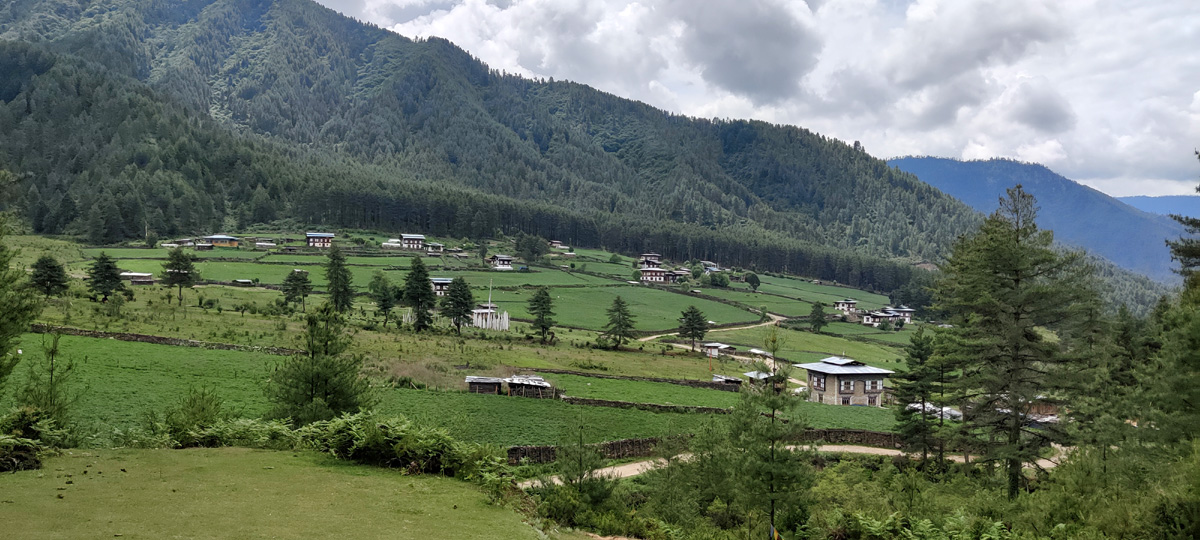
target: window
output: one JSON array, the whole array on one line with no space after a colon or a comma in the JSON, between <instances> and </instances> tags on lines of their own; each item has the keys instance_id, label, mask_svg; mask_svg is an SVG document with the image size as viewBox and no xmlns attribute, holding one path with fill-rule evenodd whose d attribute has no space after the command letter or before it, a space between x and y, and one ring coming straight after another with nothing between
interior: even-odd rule
<instances>
[{"instance_id":1,"label":"window","mask_svg":"<svg viewBox=\"0 0 1200 540\"><path fill-rule=\"evenodd\" d=\"M812 385L814 389L820 390L824 390L826 386L826 375L813 375Z\"/></svg>"},{"instance_id":2,"label":"window","mask_svg":"<svg viewBox=\"0 0 1200 540\"><path fill-rule=\"evenodd\" d=\"M882 379L876 379L874 380L869 380L865 381L867 391L882 391Z\"/></svg>"},{"instance_id":3,"label":"window","mask_svg":"<svg viewBox=\"0 0 1200 540\"><path fill-rule=\"evenodd\" d=\"M850 405L850 397L848 396L842 396L841 399L841 404L844 405Z\"/></svg>"},{"instance_id":4,"label":"window","mask_svg":"<svg viewBox=\"0 0 1200 540\"><path fill-rule=\"evenodd\" d=\"M868 395L868 405L871 406L876 406L876 396L872 395Z\"/></svg>"},{"instance_id":5,"label":"window","mask_svg":"<svg viewBox=\"0 0 1200 540\"><path fill-rule=\"evenodd\" d=\"M844 380L844 379L840 381L840 392L853 392L855 385L854 386L855 380Z\"/></svg>"}]
</instances>

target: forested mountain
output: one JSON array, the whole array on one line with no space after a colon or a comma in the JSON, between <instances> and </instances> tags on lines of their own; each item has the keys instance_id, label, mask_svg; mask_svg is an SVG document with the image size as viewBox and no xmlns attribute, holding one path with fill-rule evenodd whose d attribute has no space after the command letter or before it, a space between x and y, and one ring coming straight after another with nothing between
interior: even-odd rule
<instances>
[{"instance_id":1,"label":"forested mountain","mask_svg":"<svg viewBox=\"0 0 1200 540\"><path fill-rule=\"evenodd\" d=\"M1200 217L1200 196L1188 195L1177 195L1175 196L1140 196L1118 197L1120 201L1146 212L1162 215L1176 214L1192 217Z\"/></svg>"},{"instance_id":2,"label":"forested mountain","mask_svg":"<svg viewBox=\"0 0 1200 540\"><path fill-rule=\"evenodd\" d=\"M907 157L888 161L891 165L916 175L925 182L985 213L993 212L1006 189L1019 184L1036 197L1039 207L1039 226L1054 230L1056 241L1084 248L1113 262L1122 267L1160 280L1173 281L1179 277L1172 273L1173 264L1164 241L1182 236L1184 229L1170 218L1141 211L1093 189L1071 181L1040 165L1001 159L982 161L960 161L949 159L925 157Z\"/></svg>"},{"instance_id":3,"label":"forested mountain","mask_svg":"<svg viewBox=\"0 0 1200 540\"><path fill-rule=\"evenodd\" d=\"M792 271L888 290L908 280L910 262L933 259L979 219L966 206L850 146L803 129L756 122L685 118L572 83L528 80L494 71L443 39L415 41L348 19L307 0L21 0L0 6L0 166L23 175L19 204L37 232L81 234L102 243L154 232L161 235L206 232L285 217L335 226L401 229L471 237L521 230L577 244L631 251L652 248L674 258L717 258L726 264Z\"/></svg>"}]
</instances>

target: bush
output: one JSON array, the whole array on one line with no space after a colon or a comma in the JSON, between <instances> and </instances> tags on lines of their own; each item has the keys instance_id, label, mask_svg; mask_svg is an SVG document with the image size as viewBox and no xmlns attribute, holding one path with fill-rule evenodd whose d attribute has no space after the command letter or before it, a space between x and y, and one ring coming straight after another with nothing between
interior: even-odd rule
<instances>
[{"instance_id":1,"label":"bush","mask_svg":"<svg viewBox=\"0 0 1200 540\"><path fill-rule=\"evenodd\" d=\"M53 421L41 410L31 407L22 407L0 418L0 472L40 469L42 456L53 448L63 446L68 436L66 430L56 428Z\"/></svg>"}]
</instances>

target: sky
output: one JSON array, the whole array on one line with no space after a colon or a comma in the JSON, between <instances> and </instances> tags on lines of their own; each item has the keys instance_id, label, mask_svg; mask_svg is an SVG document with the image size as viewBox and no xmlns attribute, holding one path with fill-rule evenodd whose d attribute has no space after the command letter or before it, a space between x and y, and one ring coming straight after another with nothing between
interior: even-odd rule
<instances>
[{"instance_id":1,"label":"sky","mask_svg":"<svg viewBox=\"0 0 1200 540\"><path fill-rule=\"evenodd\" d=\"M1114 196L1195 194L1200 178L1196 149L1200 147L1200 8L1194 0L812 0L316 0L340 12L414 38L436 36L448 39L496 69L534 78L568 79L677 113L707 118L748 118L800 126L849 142L859 141L877 157L928 155L964 159L1011 158L1043 164L1061 174Z\"/></svg>"}]
</instances>

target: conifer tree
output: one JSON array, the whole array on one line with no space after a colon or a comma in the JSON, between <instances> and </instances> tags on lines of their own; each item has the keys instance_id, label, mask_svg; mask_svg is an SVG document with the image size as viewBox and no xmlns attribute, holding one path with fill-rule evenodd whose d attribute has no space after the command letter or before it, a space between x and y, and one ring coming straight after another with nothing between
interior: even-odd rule
<instances>
[{"instance_id":1,"label":"conifer tree","mask_svg":"<svg viewBox=\"0 0 1200 540\"><path fill-rule=\"evenodd\" d=\"M68 289L68 277L62 264L50 255L43 255L34 263L30 277L30 281L33 287L47 297L54 296L60 296Z\"/></svg>"},{"instance_id":2,"label":"conifer tree","mask_svg":"<svg viewBox=\"0 0 1200 540\"><path fill-rule=\"evenodd\" d=\"M352 287L352 276L346 265L346 259L340 248L335 244L330 248L325 268L328 285L329 302L338 313L344 313L350 310L353 303L354 295Z\"/></svg>"},{"instance_id":3,"label":"conifer tree","mask_svg":"<svg viewBox=\"0 0 1200 540\"><path fill-rule=\"evenodd\" d=\"M543 286L538 288L537 292L528 300L528 311L534 317L533 328L540 333L543 345L547 342L547 336L550 330L556 322L552 317L556 314L553 311L553 301L547 288Z\"/></svg>"},{"instance_id":4,"label":"conifer tree","mask_svg":"<svg viewBox=\"0 0 1200 540\"><path fill-rule=\"evenodd\" d=\"M361 373L364 360L361 356L344 354L350 342L344 331L345 322L343 317L329 301L306 317L306 329L302 339L303 353L290 357L277 367L268 381L266 394L274 406L270 416L277 418L289 418L296 425L331 419L340 414L370 407L369 383Z\"/></svg>"},{"instance_id":5,"label":"conifer tree","mask_svg":"<svg viewBox=\"0 0 1200 540\"><path fill-rule=\"evenodd\" d=\"M286 302L294 303L302 303L302 311L306 311L305 305L307 296L312 292L313 287L307 271L301 270L291 270L282 282L281 289Z\"/></svg>"},{"instance_id":6,"label":"conifer tree","mask_svg":"<svg viewBox=\"0 0 1200 540\"><path fill-rule=\"evenodd\" d=\"M41 311L41 306L32 290L27 285L25 272L13 266L12 261L16 254L15 250L7 245L4 238L7 232L6 224L0 215L0 390L2 390L4 381L11 373L20 359L13 351L22 334L29 332L30 325ZM0 169L0 181L5 171Z\"/></svg>"},{"instance_id":7,"label":"conifer tree","mask_svg":"<svg viewBox=\"0 0 1200 540\"><path fill-rule=\"evenodd\" d=\"M680 337L691 340L691 347L694 352L696 340L703 340L708 331L708 324L706 316L694 305L690 305L687 309L682 312L681 323Z\"/></svg>"},{"instance_id":8,"label":"conifer tree","mask_svg":"<svg viewBox=\"0 0 1200 540\"><path fill-rule=\"evenodd\" d=\"M412 309L413 317L413 331L420 332L432 326L432 311L436 306L436 295L433 290L427 269L419 256L414 258L409 272L405 278L403 296L404 302Z\"/></svg>"},{"instance_id":9,"label":"conifer tree","mask_svg":"<svg viewBox=\"0 0 1200 540\"><path fill-rule=\"evenodd\" d=\"M925 334L925 328L921 327L910 337L910 343L905 349L905 369L892 377L896 408L897 429L908 452L921 452L923 460L928 460L930 450L936 449L937 423L942 416L940 408L934 402L934 395L938 381L938 370L932 361L933 349L933 334Z\"/></svg>"},{"instance_id":10,"label":"conifer tree","mask_svg":"<svg viewBox=\"0 0 1200 540\"><path fill-rule=\"evenodd\" d=\"M164 262L161 277L163 284L169 287L178 287L178 303L182 306L182 288L191 288L199 281L200 276L194 264L195 256L184 251L183 247L176 247L169 252L167 261Z\"/></svg>"},{"instance_id":11,"label":"conifer tree","mask_svg":"<svg viewBox=\"0 0 1200 540\"><path fill-rule=\"evenodd\" d=\"M461 334L461 326L470 321L475 304L474 297L469 285L464 278L460 276L453 279L448 287L446 296L442 299L442 313L451 320L456 329L456 333Z\"/></svg>"},{"instance_id":12,"label":"conifer tree","mask_svg":"<svg viewBox=\"0 0 1200 540\"><path fill-rule=\"evenodd\" d=\"M378 311L383 314L383 320L382 327L386 328L387 323L389 319L390 312L395 306L397 291L385 274L380 269L374 272L371 283L368 286L368 291L372 299L376 304Z\"/></svg>"},{"instance_id":13,"label":"conifer tree","mask_svg":"<svg viewBox=\"0 0 1200 540\"><path fill-rule=\"evenodd\" d=\"M809 316L809 321L810 327L814 333L820 333L821 329L828 325L823 303L818 301L813 303Z\"/></svg>"},{"instance_id":14,"label":"conifer tree","mask_svg":"<svg viewBox=\"0 0 1200 540\"><path fill-rule=\"evenodd\" d=\"M1092 269L1083 263L1081 253L1064 253L1054 248L1052 233L1037 229L1035 200L1018 185L1000 199L1000 208L985 220L978 232L957 242L942 269L943 277L934 288L939 308L950 314L953 328L945 329L936 352L958 366L961 373L953 379L954 395L964 405L964 428L984 445L984 459L1001 462L1007 475L1009 497L1014 499L1019 491L1023 464L1034 461L1048 432L1030 427L1030 407L1044 396L1065 393L1073 380L1065 375L1081 368L1078 357L1067 352L1072 326L1083 318L1097 296L1091 287ZM1061 333L1058 340L1046 339L1043 329Z\"/></svg>"},{"instance_id":15,"label":"conifer tree","mask_svg":"<svg viewBox=\"0 0 1200 540\"><path fill-rule=\"evenodd\" d=\"M1179 262L1181 266L1178 272L1185 277L1185 286L1189 289L1200 288L1200 278L1195 277L1200 266L1200 239L1194 235L1200 235L1200 217L1193 217L1173 214L1170 217L1182 225L1190 236L1167 242L1173 259ZM1196 156L1200 159L1200 151L1196 151ZM1200 193L1200 185L1195 189Z\"/></svg>"},{"instance_id":16,"label":"conifer tree","mask_svg":"<svg viewBox=\"0 0 1200 540\"><path fill-rule=\"evenodd\" d=\"M617 296L607 311L608 321L603 329L602 336L613 344L614 350L623 346L625 342L633 339L634 318L629 310L628 305L621 296Z\"/></svg>"},{"instance_id":17,"label":"conifer tree","mask_svg":"<svg viewBox=\"0 0 1200 540\"><path fill-rule=\"evenodd\" d=\"M101 301L105 303L114 292L122 291L126 288L120 277L120 272L114 259L101 252L89 268L88 275L89 289L92 293L102 296Z\"/></svg>"}]
</instances>

